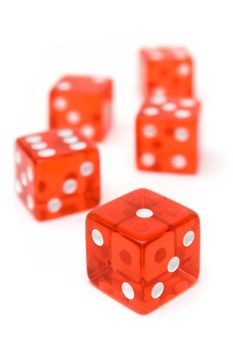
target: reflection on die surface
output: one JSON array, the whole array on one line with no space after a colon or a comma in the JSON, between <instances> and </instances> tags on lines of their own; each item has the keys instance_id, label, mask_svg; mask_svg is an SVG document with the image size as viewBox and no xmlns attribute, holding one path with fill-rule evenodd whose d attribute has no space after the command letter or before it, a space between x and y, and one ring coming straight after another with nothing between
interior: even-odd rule
<instances>
[{"instance_id":1,"label":"reflection on die surface","mask_svg":"<svg viewBox=\"0 0 233 350\"><path fill-rule=\"evenodd\" d=\"M199 151L198 146L199 137L198 133L200 106L200 102L193 98L186 98L170 97L160 94L153 94L146 99L140 109L136 119L136 136L137 158L137 165L140 170L170 172L192 174L198 170L198 155Z\"/></svg>"},{"instance_id":2,"label":"reflection on die surface","mask_svg":"<svg viewBox=\"0 0 233 350\"><path fill-rule=\"evenodd\" d=\"M50 93L49 108L50 128L65 127L76 127L80 133L89 139L96 141L102 141L108 133L112 123L112 109L113 87L113 83L111 79L99 76L79 76L69 75L60 79L52 89Z\"/></svg>"},{"instance_id":3,"label":"reflection on die surface","mask_svg":"<svg viewBox=\"0 0 233 350\"><path fill-rule=\"evenodd\" d=\"M149 190L143 189L138 189L99 207L95 208L88 214L86 224L86 246L88 275L92 283L101 290L138 313L145 314L152 311L190 287L197 279L199 274L200 246L200 225L198 215L193 211L171 200Z\"/></svg>"},{"instance_id":4,"label":"reflection on die surface","mask_svg":"<svg viewBox=\"0 0 233 350\"><path fill-rule=\"evenodd\" d=\"M161 88L170 96L185 97L193 97L193 90L194 62L189 52L185 48L179 47L159 47L157 48L148 48L141 49L140 54L141 73L142 89L145 97Z\"/></svg>"},{"instance_id":5,"label":"reflection on die surface","mask_svg":"<svg viewBox=\"0 0 233 350\"><path fill-rule=\"evenodd\" d=\"M15 158L16 166L16 191L23 202L36 218L41 221L55 218L88 209L95 206L99 203L100 195L100 178L99 153L96 147L93 143L82 136L74 129L54 129L46 132L34 134L18 138L16 142Z\"/></svg>"}]
</instances>

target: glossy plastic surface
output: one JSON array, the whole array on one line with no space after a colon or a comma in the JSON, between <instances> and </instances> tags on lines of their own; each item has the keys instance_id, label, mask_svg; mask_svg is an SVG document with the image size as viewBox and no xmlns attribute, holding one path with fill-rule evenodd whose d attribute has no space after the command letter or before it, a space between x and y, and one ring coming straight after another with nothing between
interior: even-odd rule
<instances>
[{"instance_id":1,"label":"glossy plastic surface","mask_svg":"<svg viewBox=\"0 0 233 350\"><path fill-rule=\"evenodd\" d=\"M50 127L52 128L63 127L75 127L82 134L86 137L95 141L102 141L110 128L112 121L112 80L101 77L77 76L65 76L57 82L57 83L50 92L49 111Z\"/></svg>"},{"instance_id":2,"label":"glossy plastic surface","mask_svg":"<svg viewBox=\"0 0 233 350\"><path fill-rule=\"evenodd\" d=\"M137 165L140 170L183 173L192 174L198 170L198 126L200 107L200 103L195 99L188 99L167 97L164 95L153 95L148 98L142 106L137 116L136 123L136 157Z\"/></svg>"},{"instance_id":3,"label":"glossy plastic surface","mask_svg":"<svg viewBox=\"0 0 233 350\"><path fill-rule=\"evenodd\" d=\"M98 204L100 197L100 181L99 154L95 145L83 137L74 129L54 129L49 132L33 134L19 138L16 142L15 160L16 162L16 190L18 194L27 207L38 220L46 220L55 218L90 208Z\"/></svg>"},{"instance_id":4,"label":"glossy plastic surface","mask_svg":"<svg viewBox=\"0 0 233 350\"><path fill-rule=\"evenodd\" d=\"M147 96L157 90L162 88L169 96L186 97L193 97L193 60L185 48L159 47L158 48L148 49L143 49L140 51L142 88L144 96Z\"/></svg>"},{"instance_id":5,"label":"glossy plastic surface","mask_svg":"<svg viewBox=\"0 0 233 350\"><path fill-rule=\"evenodd\" d=\"M167 198L146 189L139 189L96 208L88 214L86 224L87 269L90 280L96 287L138 313L145 314L152 311L190 287L197 279L199 274L200 254L200 227L198 215L193 211Z\"/></svg>"}]
</instances>

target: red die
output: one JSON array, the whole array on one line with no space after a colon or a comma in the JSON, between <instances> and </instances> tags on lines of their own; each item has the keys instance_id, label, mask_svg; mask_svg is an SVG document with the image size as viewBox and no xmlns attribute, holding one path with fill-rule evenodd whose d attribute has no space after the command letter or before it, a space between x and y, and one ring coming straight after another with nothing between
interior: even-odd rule
<instances>
[{"instance_id":1,"label":"red die","mask_svg":"<svg viewBox=\"0 0 233 350\"><path fill-rule=\"evenodd\" d=\"M50 94L50 128L75 126L85 137L98 141L102 141L111 126L112 112L112 80L101 77L73 76L65 76L55 85Z\"/></svg>"},{"instance_id":2,"label":"red die","mask_svg":"<svg viewBox=\"0 0 233 350\"><path fill-rule=\"evenodd\" d=\"M146 96L151 93L153 93L158 89L164 89L167 94L171 96L184 97L191 97L193 93L193 61L189 53L183 48L176 48L160 47L162 48L148 49L143 49L140 51L142 75L142 86L144 95Z\"/></svg>"},{"instance_id":3,"label":"red die","mask_svg":"<svg viewBox=\"0 0 233 350\"><path fill-rule=\"evenodd\" d=\"M91 208L99 203L100 193L99 154L97 149L92 142L80 137L75 129L55 129L50 131L31 135L19 138L16 142L16 190L22 200L38 220L47 220Z\"/></svg>"},{"instance_id":4,"label":"red die","mask_svg":"<svg viewBox=\"0 0 233 350\"><path fill-rule=\"evenodd\" d=\"M87 269L90 280L94 285L126 306L139 313L145 314L150 312L176 296L191 286L197 279L199 274L200 246L200 227L198 215L191 210L173 201L146 189L139 189L101 206L97 207L88 214L86 226Z\"/></svg>"},{"instance_id":5,"label":"red die","mask_svg":"<svg viewBox=\"0 0 233 350\"><path fill-rule=\"evenodd\" d=\"M197 171L198 161L198 118L200 107L200 103L194 99L169 98L162 95L156 95L148 97L140 110L136 120L136 135L137 157L137 165L139 169L144 170L185 173L193 173Z\"/></svg>"}]
</instances>

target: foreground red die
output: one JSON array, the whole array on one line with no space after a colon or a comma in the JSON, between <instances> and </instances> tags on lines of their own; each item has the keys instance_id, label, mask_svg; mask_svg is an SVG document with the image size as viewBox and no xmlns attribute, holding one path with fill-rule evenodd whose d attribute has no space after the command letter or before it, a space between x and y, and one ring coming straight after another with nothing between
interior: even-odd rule
<instances>
[{"instance_id":1,"label":"foreground red die","mask_svg":"<svg viewBox=\"0 0 233 350\"><path fill-rule=\"evenodd\" d=\"M57 82L51 91L50 96L50 128L65 127L75 127L86 137L95 141L102 141L106 135L110 128L112 120L112 81L109 79L101 77L77 76L65 76Z\"/></svg>"},{"instance_id":2,"label":"foreground red die","mask_svg":"<svg viewBox=\"0 0 233 350\"><path fill-rule=\"evenodd\" d=\"M196 99L178 98L167 97L162 95L154 95L146 99L137 116L136 123L136 136L137 158L137 165L140 170L185 173L189 174L197 172L198 167L198 125L200 104Z\"/></svg>"},{"instance_id":3,"label":"foreground red die","mask_svg":"<svg viewBox=\"0 0 233 350\"><path fill-rule=\"evenodd\" d=\"M173 201L146 189L139 189L92 210L87 216L86 229L87 271L92 283L101 290L138 313L145 314L152 311L190 287L197 280L199 273L200 245L200 227L198 215L191 210Z\"/></svg>"},{"instance_id":4,"label":"foreground red die","mask_svg":"<svg viewBox=\"0 0 233 350\"><path fill-rule=\"evenodd\" d=\"M180 48L158 47L160 48L148 49L142 49L140 52L142 80L142 84L143 94L146 96L160 89L165 91L167 95L181 97L192 97L193 93L193 61L191 56L185 48Z\"/></svg>"},{"instance_id":5,"label":"foreground red die","mask_svg":"<svg viewBox=\"0 0 233 350\"><path fill-rule=\"evenodd\" d=\"M98 204L100 196L100 183L99 154L97 149L93 143L80 136L75 129L55 129L47 132L34 134L19 138L16 142L16 151L15 155L16 165L16 191L26 206L38 220L46 220L55 218L90 208Z\"/></svg>"}]
</instances>

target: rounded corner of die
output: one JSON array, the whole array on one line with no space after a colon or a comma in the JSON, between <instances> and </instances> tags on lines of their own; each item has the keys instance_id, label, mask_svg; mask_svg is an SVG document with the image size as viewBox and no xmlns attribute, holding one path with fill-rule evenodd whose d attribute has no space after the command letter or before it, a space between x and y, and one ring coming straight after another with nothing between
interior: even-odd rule
<instances>
[{"instance_id":1,"label":"rounded corner of die","mask_svg":"<svg viewBox=\"0 0 233 350\"><path fill-rule=\"evenodd\" d=\"M21 139L21 137L17 137L16 139L15 137L14 144L14 148L20 147L22 137Z\"/></svg>"},{"instance_id":2,"label":"rounded corner of die","mask_svg":"<svg viewBox=\"0 0 233 350\"><path fill-rule=\"evenodd\" d=\"M88 226L90 222L94 220L94 218L93 213L96 207L92 209L87 213L85 220L86 228Z\"/></svg>"},{"instance_id":3,"label":"rounded corner of die","mask_svg":"<svg viewBox=\"0 0 233 350\"><path fill-rule=\"evenodd\" d=\"M201 223L200 217L198 213L196 211L192 210L193 219L194 219L196 223L200 228L200 221Z\"/></svg>"},{"instance_id":4,"label":"rounded corner of die","mask_svg":"<svg viewBox=\"0 0 233 350\"><path fill-rule=\"evenodd\" d=\"M87 225L91 217L91 214L92 210L88 212L86 216L85 221L86 225Z\"/></svg>"}]
</instances>

